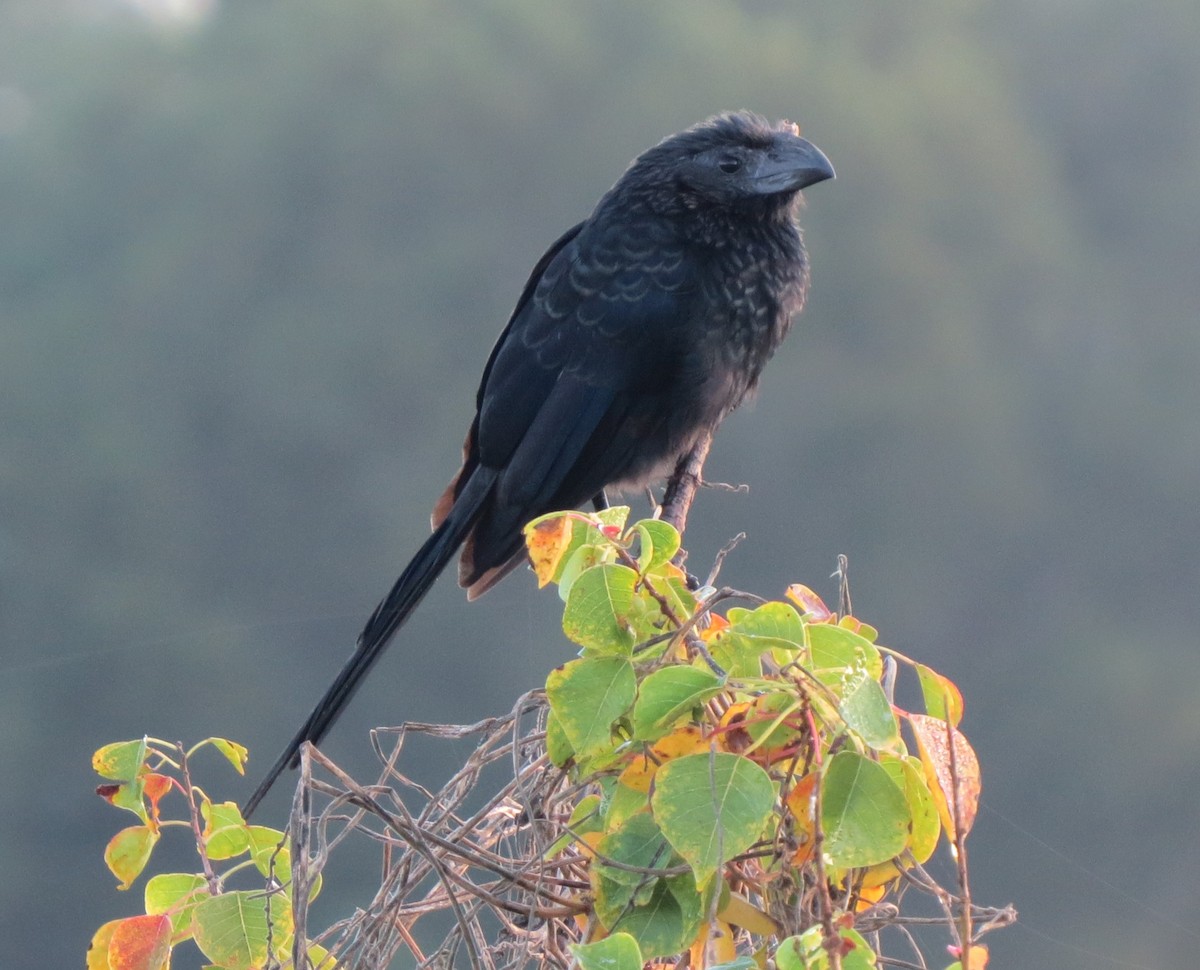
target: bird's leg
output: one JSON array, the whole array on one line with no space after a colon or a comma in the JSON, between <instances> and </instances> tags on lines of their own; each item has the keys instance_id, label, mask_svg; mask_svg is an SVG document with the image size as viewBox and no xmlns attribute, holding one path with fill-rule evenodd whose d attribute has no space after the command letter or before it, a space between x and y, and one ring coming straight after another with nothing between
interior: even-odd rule
<instances>
[{"instance_id":1,"label":"bird's leg","mask_svg":"<svg viewBox=\"0 0 1200 970\"><path fill-rule=\"evenodd\" d=\"M663 501L661 519L673 525L682 535L685 531L687 517L697 489L702 483L701 472L712 442L712 432L705 432L697 440L691 449L681 458L668 482Z\"/></svg>"},{"instance_id":2,"label":"bird's leg","mask_svg":"<svg viewBox=\"0 0 1200 970\"><path fill-rule=\"evenodd\" d=\"M592 499L594 511L599 512L606 510L611 506L604 490L600 490Z\"/></svg>"},{"instance_id":3,"label":"bird's leg","mask_svg":"<svg viewBox=\"0 0 1200 970\"><path fill-rule=\"evenodd\" d=\"M702 483L701 472L712 442L712 432L708 431L702 434L690 450L681 458L668 482L662 505L661 520L671 524L682 535L685 531L687 517L697 489ZM673 560L680 567L686 558L686 552L682 547ZM699 587L700 580L688 573L688 586L694 589Z\"/></svg>"}]
</instances>

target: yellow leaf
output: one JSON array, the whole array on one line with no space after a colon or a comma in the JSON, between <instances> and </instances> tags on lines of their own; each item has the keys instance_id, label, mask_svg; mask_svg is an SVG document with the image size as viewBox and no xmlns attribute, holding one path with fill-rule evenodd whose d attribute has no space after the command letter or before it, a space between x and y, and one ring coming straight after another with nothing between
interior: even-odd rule
<instances>
[{"instance_id":1,"label":"yellow leaf","mask_svg":"<svg viewBox=\"0 0 1200 970\"><path fill-rule=\"evenodd\" d=\"M524 533L530 560L540 589L552 582L564 554L570 545L572 533L572 521L565 515L556 515L536 520L525 526Z\"/></svg>"},{"instance_id":2,"label":"yellow leaf","mask_svg":"<svg viewBox=\"0 0 1200 970\"><path fill-rule=\"evenodd\" d=\"M746 898L731 892L727 902L717 913L718 918L726 923L735 925L759 936L770 936L779 933L779 926L772 918L749 902Z\"/></svg>"},{"instance_id":3,"label":"yellow leaf","mask_svg":"<svg viewBox=\"0 0 1200 970\"><path fill-rule=\"evenodd\" d=\"M645 793L649 791L655 774L661 765L680 756L708 751L710 743L697 725L685 725L655 742L647 752L636 754L623 771L619 779L620 783L636 791Z\"/></svg>"},{"instance_id":4,"label":"yellow leaf","mask_svg":"<svg viewBox=\"0 0 1200 970\"><path fill-rule=\"evenodd\" d=\"M689 951L691 968L695 970L704 970L704 968L732 962L737 957L732 930L728 923L718 920L705 923Z\"/></svg>"}]
</instances>

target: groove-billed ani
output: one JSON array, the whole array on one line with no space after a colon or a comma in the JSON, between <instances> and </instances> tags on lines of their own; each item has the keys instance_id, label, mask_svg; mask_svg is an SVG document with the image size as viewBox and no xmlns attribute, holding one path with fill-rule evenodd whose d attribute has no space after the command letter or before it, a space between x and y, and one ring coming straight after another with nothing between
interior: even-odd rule
<instances>
[{"instance_id":1,"label":"groove-billed ani","mask_svg":"<svg viewBox=\"0 0 1200 970\"><path fill-rule=\"evenodd\" d=\"M461 467L432 513L434 530L368 621L354 653L247 804L248 815L286 765L296 763L301 744L322 738L393 636L461 546L459 582L476 598L524 560L522 525L540 514L602 499L606 486L640 484L666 472L750 393L804 300L809 270L796 218L801 188L834 176L829 160L788 122L773 126L757 115L741 112L717 116L661 142L638 157L587 218L560 237L537 263L485 367Z\"/></svg>"}]
</instances>

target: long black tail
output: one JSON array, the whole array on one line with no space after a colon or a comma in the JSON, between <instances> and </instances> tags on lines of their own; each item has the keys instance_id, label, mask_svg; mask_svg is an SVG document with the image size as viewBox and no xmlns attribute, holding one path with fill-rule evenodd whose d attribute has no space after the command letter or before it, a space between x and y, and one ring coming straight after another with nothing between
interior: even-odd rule
<instances>
[{"instance_id":1,"label":"long black tail","mask_svg":"<svg viewBox=\"0 0 1200 970\"><path fill-rule=\"evenodd\" d=\"M290 741L245 805L243 816L248 818L285 768L298 766L300 747L307 741L317 743L337 719L396 632L405 622L455 554L478 519L496 476L492 471L477 467L457 498L448 516L419 549L385 598L376 608L359 637L355 651L305 722Z\"/></svg>"}]
</instances>

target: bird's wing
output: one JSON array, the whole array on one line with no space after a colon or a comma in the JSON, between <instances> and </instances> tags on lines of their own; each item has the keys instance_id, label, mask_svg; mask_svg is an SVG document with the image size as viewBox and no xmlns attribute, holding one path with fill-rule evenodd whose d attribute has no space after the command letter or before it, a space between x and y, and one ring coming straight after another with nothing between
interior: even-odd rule
<instances>
[{"instance_id":1,"label":"bird's wing","mask_svg":"<svg viewBox=\"0 0 1200 970\"><path fill-rule=\"evenodd\" d=\"M587 224L560 240L544 259L491 355L478 396L478 412L466 445L465 473L479 466L498 471L493 498L465 551L462 579L469 583L482 572L502 564L520 550L520 525L543 511L580 504L608 484L626 478L639 448L669 409L660 406L659 390L670 386L687 349L680 333L694 309L694 275L682 243L658 222L608 228Z\"/></svg>"}]
</instances>

